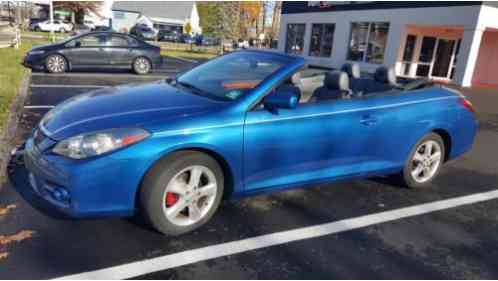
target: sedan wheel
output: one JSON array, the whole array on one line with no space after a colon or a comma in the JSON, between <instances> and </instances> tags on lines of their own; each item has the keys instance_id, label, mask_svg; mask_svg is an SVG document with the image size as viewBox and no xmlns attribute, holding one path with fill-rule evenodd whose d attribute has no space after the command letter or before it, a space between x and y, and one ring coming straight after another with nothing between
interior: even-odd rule
<instances>
[{"instance_id":1,"label":"sedan wheel","mask_svg":"<svg viewBox=\"0 0 498 281\"><path fill-rule=\"evenodd\" d=\"M143 75L149 73L151 69L151 64L149 60L147 58L143 57L136 58L133 64L133 68L134 72L140 75Z\"/></svg>"},{"instance_id":2,"label":"sedan wheel","mask_svg":"<svg viewBox=\"0 0 498 281\"><path fill-rule=\"evenodd\" d=\"M437 176L444 160L445 150L443 139L438 134L430 133L417 143L412 151L403 171L403 179L406 186L414 188L424 187L428 186L433 179Z\"/></svg>"},{"instance_id":3,"label":"sedan wheel","mask_svg":"<svg viewBox=\"0 0 498 281\"><path fill-rule=\"evenodd\" d=\"M223 194L224 182L223 171L217 161L203 153L192 151L179 151L159 161L146 175L141 188L140 201L144 216L156 230L168 235L177 235L189 232L203 225L212 217L219 205Z\"/></svg>"},{"instance_id":4,"label":"sedan wheel","mask_svg":"<svg viewBox=\"0 0 498 281\"><path fill-rule=\"evenodd\" d=\"M61 73L66 71L66 67L67 67L66 61L62 56L58 55L50 55L46 60L46 65L45 65L48 72L53 73Z\"/></svg>"}]
</instances>

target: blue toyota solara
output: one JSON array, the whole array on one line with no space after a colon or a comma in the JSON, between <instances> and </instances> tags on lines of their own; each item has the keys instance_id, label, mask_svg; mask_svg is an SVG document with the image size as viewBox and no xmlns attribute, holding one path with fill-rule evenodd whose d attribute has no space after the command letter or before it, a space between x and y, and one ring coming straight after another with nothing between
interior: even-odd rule
<instances>
[{"instance_id":1,"label":"blue toyota solara","mask_svg":"<svg viewBox=\"0 0 498 281\"><path fill-rule=\"evenodd\" d=\"M130 216L139 210L157 230L165 234L176 235L196 229L210 219L224 198L277 190L330 181L385 175L397 175L408 187L417 188L426 186L436 177L444 162L461 155L471 148L478 127L472 104L455 90L419 81L399 85L391 68L381 67L369 78L360 77L358 65L347 64L339 71L323 72L307 78L299 73L310 73L302 58L262 51L240 51L221 56L182 74L174 79L139 85L128 85L102 89L74 97L57 106L44 117L27 142L24 157L32 188L43 198L62 211L73 217Z\"/></svg>"}]
</instances>

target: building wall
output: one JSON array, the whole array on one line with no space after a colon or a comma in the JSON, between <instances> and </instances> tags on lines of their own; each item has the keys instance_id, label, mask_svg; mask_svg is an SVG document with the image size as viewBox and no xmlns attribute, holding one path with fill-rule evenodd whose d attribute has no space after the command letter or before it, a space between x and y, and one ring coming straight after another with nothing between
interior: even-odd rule
<instances>
[{"instance_id":1,"label":"building wall","mask_svg":"<svg viewBox=\"0 0 498 281\"><path fill-rule=\"evenodd\" d=\"M476 85L487 85L498 86L498 30L489 30L484 32L479 50L479 52L472 80L472 83Z\"/></svg>"},{"instance_id":2,"label":"building wall","mask_svg":"<svg viewBox=\"0 0 498 281\"><path fill-rule=\"evenodd\" d=\"M312 64L337 68L347 61L345 56L347 56L351 25L352 22L389 22L390 24L386 48L384 56L384 65L395 66L399 59L400 48L406 38L407 30L407 25L438 26L460 26L464 29L471 30L475 29L479 15L481 6L477 5L473 6L436 7L426 8L389 9L379 10L357 10L322 12L294 14L283 14L281 20L278 49L285 52L286 35L288 23L306 23L306 29L304 37L304 45L303 56ZM330 58L320 58L308 56L312 23L335 23L335 30L333 42L332 54ZM372 72L380 65L368 63L360 63L363 70Z\"/></svg>"}]
</instances>

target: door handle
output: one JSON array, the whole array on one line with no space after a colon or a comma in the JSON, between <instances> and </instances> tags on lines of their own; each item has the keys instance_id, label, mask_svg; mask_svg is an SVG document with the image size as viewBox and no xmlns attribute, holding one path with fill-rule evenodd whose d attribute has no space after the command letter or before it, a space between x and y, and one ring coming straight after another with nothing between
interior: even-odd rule
<instances>
[{"instance_id":1,"label":"door handle","mask_svg":"<svg viewBox=\"0 0 498 281\"><path fill-rule=\"evenodd\" d=\"M377 118L373 117L369 115L365 115L361 117L360 122L362 124L368 126L373 125L377 123Z\"/></svg>"}]
</instances>

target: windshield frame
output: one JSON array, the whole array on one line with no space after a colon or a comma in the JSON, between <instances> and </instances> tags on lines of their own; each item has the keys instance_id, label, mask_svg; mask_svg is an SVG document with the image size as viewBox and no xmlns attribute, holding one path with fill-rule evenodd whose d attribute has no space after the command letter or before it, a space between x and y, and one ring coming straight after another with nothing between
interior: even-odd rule
<instances>
[{"instance_id":1,"label":"windshield frame","mask_svg":"<svg viewBox=\"0 0 498 281\"><path fill-rule=\"evenodd\" d=\"M241 50L233 52L226 53L211 60L204 62L193 68L181 73L176 76L174 80L175 84L185 83L185 81L180 81L180 79L192 71L214 60L217 60L229 55L238 54L242 54L253 55L257 56L260 55L269 57L274 56L276 61L282 62L281 65L272 72L267 75L253 87L247 90L239 96L233 99L223 95L219 95L211 92L204 89L199 89L204 93L194 93L214 100L228 102L236 102L242 100L245 96L249 96L255 91L263 84L277 74L290 65L295 61L294 57L283 54L268 51L256 50ZM198 88L200 88L195 85L191 85ZM190 88L189 86L184 88Z\"/></svg>"}]
</instances>

